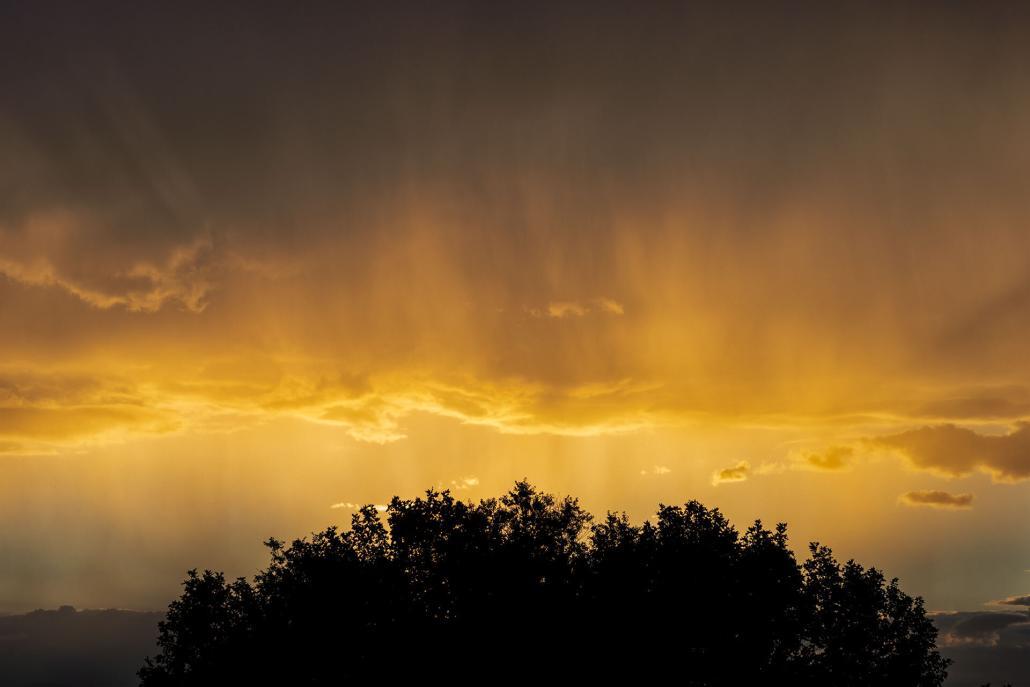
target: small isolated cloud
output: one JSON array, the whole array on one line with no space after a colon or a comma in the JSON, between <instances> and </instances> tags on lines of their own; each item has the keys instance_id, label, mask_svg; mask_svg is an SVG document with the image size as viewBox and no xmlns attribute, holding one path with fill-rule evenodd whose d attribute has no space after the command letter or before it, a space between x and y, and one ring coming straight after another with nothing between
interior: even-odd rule
<instances>
[{"instance_id":1,"label":"small isolated cloud","mask_svg":"<svg viewBox=\"0 0 1030 687\"><path fill-rule=\"evenodd\" d=\"M832 445L826 448L815 450L791 450L785 460L768 462L761 464L753 470L753 474L765 475L781 473L787 471L811 471L834 472L843 471L851 468L859 456L855 448L851 446L841 445Z\"/></svg>"},{"instance_id":2,"label":"small isolated cloud","mask_svg":"<svg viewBox=\"0 0 1030 687\"><path fill-rule=\"evenodd\" d=\"M474 476L467 476L450 482L452 488L457 491L466 490L479 485L480 481L478 477Z\"/></svg>"},{"instance_id":3,"label":"small isolated cloud","mask_svg":"<svg viewBox=\"0 0 1030 687\"><path fill-rule=\"evenodd\" d=\"M911 491L901 495L899 499L902 504L912 507L928 507L946 509L968 509L972 507L973 495L970 493L954 494L947 492L934 490L926 491Z\"/></svg>"},{"instance_id":4,"label":"small isolated cloud","mask_svg":"<svg viewBox=\"0 0 1030 687\"><path fill-rule=\"evenodd\" d=\"M585 302L577 301L551 301L544 310L533 308L528 312L535 317L547 317L556 319L579 318L595 313L619 316L624 315L625 311L624 306L616 300L605 297L600 297Z\"/></svg>"},{"instance_id":5,"label":"small isolated cloud","mask_svg":"<svg viewBox=\"0 0 1030 687\"><path fill-rule=\"evenodd\" d=\"M811 453L805 454L801 457L801 461L805 467L821 470L832 471L841 470L850 466L854 457L854 449L847 446L832 446L821 452Z\"/></svg>"},{"instance_id":6,"label":"small isolated cloud","mask_svg":"<svg viewBox=\"0 0 1030 687\"><path fill-rule=\"evenodd\" d=\"M589 307L573 301L549 302L547 309L547 315L552 318L581 317L589 313Z\"/></svg>"},{"instance_id":7,"label":"small isolated cloud","mask_svg":"<svg viewBox=\"0 0 1030 687\"><path fill-rule=\"evenodd\" d=\"M868 440L871 445L899 452L916 467L942 473L951 476L964 476L975 470L981 470L990 474L994 480L1011 482L1030 478L1030 423L1020 422L1009 434L997 435L980 434L969 429L950 424L923 427L892 435Z\"/></svg>"},{"instance_id":8,"label":"small isolated cloud","mask_svg":"<svg viewBox=\"0 0 1030 687\"><path fill-rule=\"evenodd\" d=\"M600 298L595 301L598 310L609 314L621 316L625 313L624 306L618 302L614 300L606 298Z\"/></svg>"},{"instance_id":9,"label":"small isolated cloud","mask_svg":"<svg viewBox=\"0 0 1030 687\"><path fill-rule=\"evenodd\" d=\"M735 466L718 470L712 474L712 484L716 486L723 483L741 482L747 480L751 472L751 467L749 461L740 461Z\"/></svg>"},{"instance_id":10,"label":"small isolated cloud","mask_svg":"<svg viewBox=\"0 0 1030 687\"><path fill-rule=\"evenodd\" d=\"M998 601L992 602L993 604L1015 606L1024 606L1030 608L1030 595L1020 595L1018 596L1012 596Z\"/></svg>"},{"instance_id":11,"label":"small isolated cloud","mask_svg":"<svg viewBox=\"0 0 1030 687\"><path fill-rule=\"evenodd\" d=\"M654 465L648 469L640 469L640 476L661 476L666 475L672 472L672 470L666 466L662 465Z\"/></svg>"}]
</instances>

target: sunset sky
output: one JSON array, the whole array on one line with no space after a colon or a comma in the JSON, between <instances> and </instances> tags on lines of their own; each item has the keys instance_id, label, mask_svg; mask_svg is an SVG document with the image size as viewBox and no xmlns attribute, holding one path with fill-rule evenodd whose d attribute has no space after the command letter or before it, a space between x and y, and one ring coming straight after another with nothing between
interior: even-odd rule
<instances>
[{"instance_id":1,"label":"sunset sky","mask_svg":"<svg viewBox=\"0 0 1030 687\"><path fill-rule=\"evenodd\" d=\"M841 556L881 567L935 611L1022 610L995 602L1030 592L1030 24L1000 3L812 3L778 11L667 3L358 3L305 3L266 10L253 3L25 3L0 5L0 612L57 607L163 609L192 566L251 576L267 560L261 541L348 523L355 506L442 487L473 500L499 494L523 476L546 490L577 495L594 514L617 508L642 521L659 505L696 499L721 508L735 523L787 521L797 550L816 538Z\"/></svg>"}]
</instances>

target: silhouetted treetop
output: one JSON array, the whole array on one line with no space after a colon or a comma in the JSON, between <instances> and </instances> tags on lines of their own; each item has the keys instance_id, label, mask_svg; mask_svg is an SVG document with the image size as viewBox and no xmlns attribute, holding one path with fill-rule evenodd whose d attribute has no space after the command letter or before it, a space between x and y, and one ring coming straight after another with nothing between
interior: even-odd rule
<instances>
[{"instance_id":1,"label":"silhouetted treetop","mask_svg":"<svg viewBox=\"0 0 1030 687\"><path fill-rule=\"evenodd\" d=\"M335 685L358 680L411 681L435 672L501 682L672 679L685 685L940 686L948 665L935 649L936 632L919 599L910 597L878 570L836 561L828 548L811 544L809 559L799 564L788 544L785 524L769 530L757 521L741 535L720 512L692 500L681 506L660 506L655 521L634 525L622 514L610 513L595 523L574 498L556 498L520 481L503 497L472 503L456 500L449 492L427 491L423 498L391 500L384 520L371 505L354 514L348 531L332 528L289 544L269 539L271 562L254 580L227 581L221 573L189 571L181 598L173 602L160 628L159 653L139 671L143 687L245 684Z\"/></svg>"}]
</instances>

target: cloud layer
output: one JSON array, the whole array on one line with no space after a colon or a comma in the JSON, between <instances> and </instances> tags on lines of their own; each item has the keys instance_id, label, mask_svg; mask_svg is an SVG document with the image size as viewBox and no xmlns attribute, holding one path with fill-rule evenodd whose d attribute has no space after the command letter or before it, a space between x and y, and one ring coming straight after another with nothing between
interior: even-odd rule
<instances>
[{"instance_id":1,"label":"cloud layer","mask_svg":"<svg viewBox=\"0 0 1030 687\"><path fill-rule=\"evenodd\" d=\"M926 19L924 42L914 46L894 13L875 8L858 18L821 10L819 37L848 49L840 53L766 9L748 25L716 5L643 16L609 5L585 17L570 8L528 8L521 25L497 10L399 8L395 14L325 4L286 33L266 15L229 9L167 16L140 9L113 17L72 7L53 15L8 8L0 19L5 68L0 137L0 184L9 200L0 211L0 328L0 357L37 368L95 369L139 382L138 405L187 429L230 416L277 412L340 425L354 439L386 443L406 437L405 418L425 411L508 432L589 435L702 424L753 428L814 425L887 434L913 425L1030 418L1030 364L1016 342L1026 335L1029 241L1022 193L997 179L1019 178L1029 151L1021 72L1000 56L1025 52L1023 37L1003 32L986 41L947 13ZM892 447L912 454L912 462L959 474L981 467L1006 480L1027 476L1017 434L981 452L928 459L923 435L895 436ZM322 389L316 367L374 378L374 389L359 395ZM844 447L806 457L811 468L840 471L855 457ZM286 377L272 384L245 366L256 357L285 363ZM86 419L97 409L76 408L86 427L160 424L143 418ZM9 411L0 433L23 436L32 410ZM971 109L963 74L981 75L975 100L997 106ZM235 357L236 374L212 380L201 371ZM719 25L740 40L717 40ZM834 74L863 74L846 84ZM72 412L57 399L47 409Z\"/></svg>"}]
</instances>

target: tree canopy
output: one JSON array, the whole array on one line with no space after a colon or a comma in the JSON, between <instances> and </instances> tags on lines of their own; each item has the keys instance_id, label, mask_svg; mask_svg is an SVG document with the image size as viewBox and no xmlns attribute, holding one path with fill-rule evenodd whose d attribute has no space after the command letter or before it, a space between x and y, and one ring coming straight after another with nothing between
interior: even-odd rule
<instances>
[{"instance_id":1,"label":"tree canopy","mask_svg":"<svg viewBox=\"0 0 1030 687\"><path fill-rule=\"evenodd\" d=\"M654 522L632 525L624 514L611 513L597 522L572 498L556 498L520 481L503 497L470 503L431 489L424 498L391 500L384 519L371 505L354 514L348 531L332 528L289 544L269 539L271 562L252 580L227 580L222 573L189 571L182 596L171 604L160 627L159 652L139 670L143 687L247 684L336 685L359 680L397 682L434 674L505 682L673 679L690 686L773 684L836 686L940 686L948 663L935 650L936 631L919 598L912 598L876 569L837 561L828 548L811 543L807 560L799 563L788 546L786 525L767 529L758 521L741 534L719 512L693 500L681 506L660 506Z\"/></svg>"}]
</instances>

